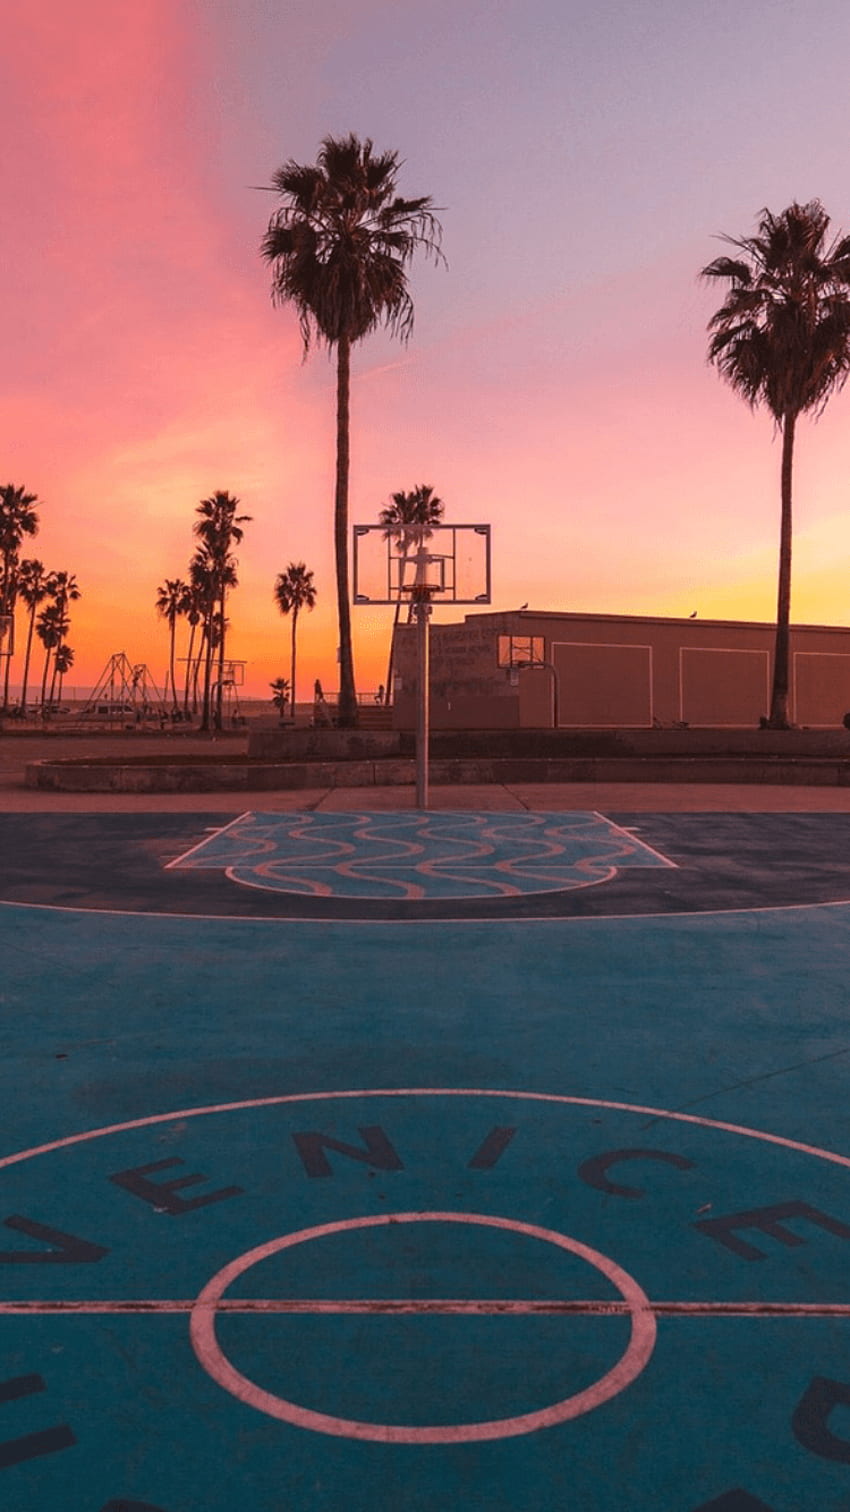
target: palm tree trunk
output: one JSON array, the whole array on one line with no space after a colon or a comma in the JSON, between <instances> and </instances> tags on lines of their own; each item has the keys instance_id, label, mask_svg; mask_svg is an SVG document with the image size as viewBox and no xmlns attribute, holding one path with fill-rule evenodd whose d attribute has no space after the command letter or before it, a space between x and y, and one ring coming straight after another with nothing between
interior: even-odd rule
<instances>
[{"instance_id":1,"label":"palm tree trunk","mask_svg":"<svg viewBox=\"0 0 850 1512\"><path fill-rule=\"evenodd\" d=\"M781 515L776 637L775 642L773 682L770 713L768 723L770 728L783 729L790 728L788 708L789 694L789 666L791 571L792 549L792 471L796 413L790 410L784 415L781 470Z\"/></svg>"},{"instance_id":2,"label":"palm tree trunk","mask_svg":"<svg viewBox=\"0 0 850 1512\"><path fill-rule=\"evenodd\" d=\"M41 689L41 704L42 716L44 713L44 707L46 699L46 692L48 672L51 652L51 647L46 644L45 651L45 658Z\"/></svg>"},{"instance_id":3,"label":"palm tree trunk","mask_svg":"<svg viewBox=\"0 0 850 1512\"><path fill-rule=\"evenodd\" d=\"M194 662L193 673L192 711L193 715L197 714L200 701L199 686L201 667L205 652L207 630L205 621L201 620L201 632L198 649Z\"/></svg>"},{"instance_id":4,"label":"palm tree trunk","mask_svg":"<svg viewBox=\"0 0 850 1512\"><path fill-rule=\"evenodd\" d=\"M20 706L21 716L26 717L26 699L31 652L34 629L36 607L33 603L30 613L21 690Z\"/></svg>"},{"instance_id":5,"label":"palm tree trunk","mask_svg":"<svg viewBox=\"0 0 850 1512\"><path fill-rule=\"evenodd\" d=\"M172 696L172 708L176 712L178 705L176 688L175 667L175 649L176 627L176 617L172 616L170 622L170 672Z\"/></svg>"},{"instance_id":6,"label":"palm tree trunk","mask_svg":"<svg viewBox=\"0 0 850 1512\"><path fill-rule=\"evenodd\" d=\"M292 631L291 664L290 696L291 702L291 718L294 726L296 716L296 697L295 693L296 661L296 631L298 608L297 603L293 608Z\"/></svg>"},{"instance_id":7,"label":"palm tree trunk","mask_svg":"<svg viewBox=\"0 0 850 1512\"><path fill-rule=\"evenodd\" d=\"M58 651L61 650L63 642L60 640L59 644L54 652L53 665L50 690L49 701L53 705L56 686L58 668L57 664L58 656Z\"/></svg>"},{"instance_id":8,"label":"palm tree trunk","mask_svg":"<svg viewBox=\"0 0 850 1512\"><path fill-rule=\"evenodd\" d=\"M5 658L5 667L3 697L2 708L4 712L8 709L9 703L10 678L12 659L11 652ZM13 594L8 612L12 614L14 621L15 605L15 597ZM14 624L13 624L9 641L10 648L12 643L14 635Z\"/></svg>"},{"instance_id":9,"label":"palm tree trunk","mask_svg":"<svg viewBox=\"0 0 850 1512\"><path fill-rule=\"evenodd\" d=\"M220 731L222 726L223 675L225 654L225 590L222 585L220 600L220 632L218 654L218 673L215 709L215 728Z\"/></svg>"},{"instance_id":10,"label":"palm tree trunk","mask_svg":"<svg viewBox=\"0 0 850 1512\"><path fill-rule=\"evenodd\" d=\"M334 528L339 630L339 687L338 724L344 728L355 728L357 724L357 706L351 634L348 563L348 522L350 338L343 334L337 343L337 459Z\"/></svg>"},{"instance_id":11,"label":"palm tree trunk","mask_svg":"<svg viewBox=\"0 0 850 1512\"><path fill-rule=\"evenodd\" d=\"M211 604L208 614L206 625L206 639L204 665L204 680L201 731L208 732L210 728L210 697L213 650L213 636L212 632L214 611L214 604Z\"/></svg>"},{"instance_id":12,"label":"palm tree trunk","mask_svg":"<svg viewBox=\"0 0 850 1512\"><path fill-rule=\"evenodd\" d=\"M183 704L184 710L184 715L188 717L190 687L192 672L192 658L196 626L195 624L190 624L190 637L187 651L185 683Z\"/></svg>"}]
</instances>

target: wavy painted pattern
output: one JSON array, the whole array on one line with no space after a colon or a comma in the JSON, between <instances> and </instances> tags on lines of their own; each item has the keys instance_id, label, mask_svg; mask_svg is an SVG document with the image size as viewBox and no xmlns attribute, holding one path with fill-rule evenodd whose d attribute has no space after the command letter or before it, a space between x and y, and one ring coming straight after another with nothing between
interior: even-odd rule
<instances>
[{"instance_id":1,"label":"wavy painted pattern","mask_svg":"<svg viewBox=\"0 0 850 1512\"><path fill-rule=\"evenodd\" d=\"M619 868L672 866L671 862L602 815L594 813L393 813L246 814L170 864L174 869L223 869L235 883L267 890L319 897L414 900L494 897L567 890L601 884L615 876Z\"/></svg>"}]
</instances>

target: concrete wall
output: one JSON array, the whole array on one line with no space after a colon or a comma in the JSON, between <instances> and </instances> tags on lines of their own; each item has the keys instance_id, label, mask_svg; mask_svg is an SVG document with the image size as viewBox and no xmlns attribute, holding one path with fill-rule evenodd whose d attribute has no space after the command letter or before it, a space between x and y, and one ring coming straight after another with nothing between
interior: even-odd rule
<instances>
[{"instance_id":1,"label":"concrete wall","mask_svg":"<svg viewBox=\"0 0 850 1512\"><path fill-rule=\"evenodd\" d=\"M431 628L431 717L433 728L551 728L556 721L561 728L646 728L656 725L735 729L754 727L769 710L775 628L767 624L710 620L516 611L471 614L458 624L434 624ZM824 729L839 727L850 706L850 627L797 626L792 628L791 720L798 725ZM394 710L395 728L412 728L415 721L417 668L415 628L400 626L396 646L397 683ZM512 669L498 665L499 636L542 642L547 666Z\"/></svg>"}]
</instances>

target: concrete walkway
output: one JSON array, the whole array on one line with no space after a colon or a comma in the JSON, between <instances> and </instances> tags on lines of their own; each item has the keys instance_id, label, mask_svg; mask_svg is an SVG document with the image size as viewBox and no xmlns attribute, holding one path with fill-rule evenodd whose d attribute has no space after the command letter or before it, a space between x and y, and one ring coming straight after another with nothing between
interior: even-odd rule
<instances>
[{"instance_id":1,"label":"concrete walkway","mask_svg":"<svg viewBox=\"0 0 850 1512\"><path fill-rule=\"evenodd\" d=\"M25 770L27 763L48 759L145 755L237 753L246 748L245 734L224 734L216 737L154 736L127 734L93 736L0 734L0 812L218 812L365 811L407 810L414 807L413 787L321 788L286 791L155 794L64 793L26 788ZM580 782L575 783L431 786L430 807L436 810L498 811L513 810L547 811L590 810L625 812L850 812L850 788L745 784Z\"/></svg>"}]
</instances>

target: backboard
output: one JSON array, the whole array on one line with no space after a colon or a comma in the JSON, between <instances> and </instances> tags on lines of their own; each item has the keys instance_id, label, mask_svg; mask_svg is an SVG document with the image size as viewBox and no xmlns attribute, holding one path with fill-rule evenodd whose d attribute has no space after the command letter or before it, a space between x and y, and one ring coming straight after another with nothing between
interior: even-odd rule
<instances>
[{"instance_id":1,"label":"backboard","mask_svg":"<svg viewBox=\"0 0 850 1512\"><path fill-rule=\"evenodd\" d=\"M407 526L391 532L379 524L353 526L353 604L392 604L410 602L415 596L426 597L431 604L487 604L491 597L490 525L444 523L425 527Z\"/></svg>"},{"instance_id":2,"label":"backboard","mask_svg":"<svg viewBox=\"0 0 850 1512\"><path fill-rule=\"evenodd\" d=\"M238 687L244 686L245 667L246 663L242 661L225 660L223 666L223 673L222 680L223 684Z\"/></svg>"}]
</instances>

